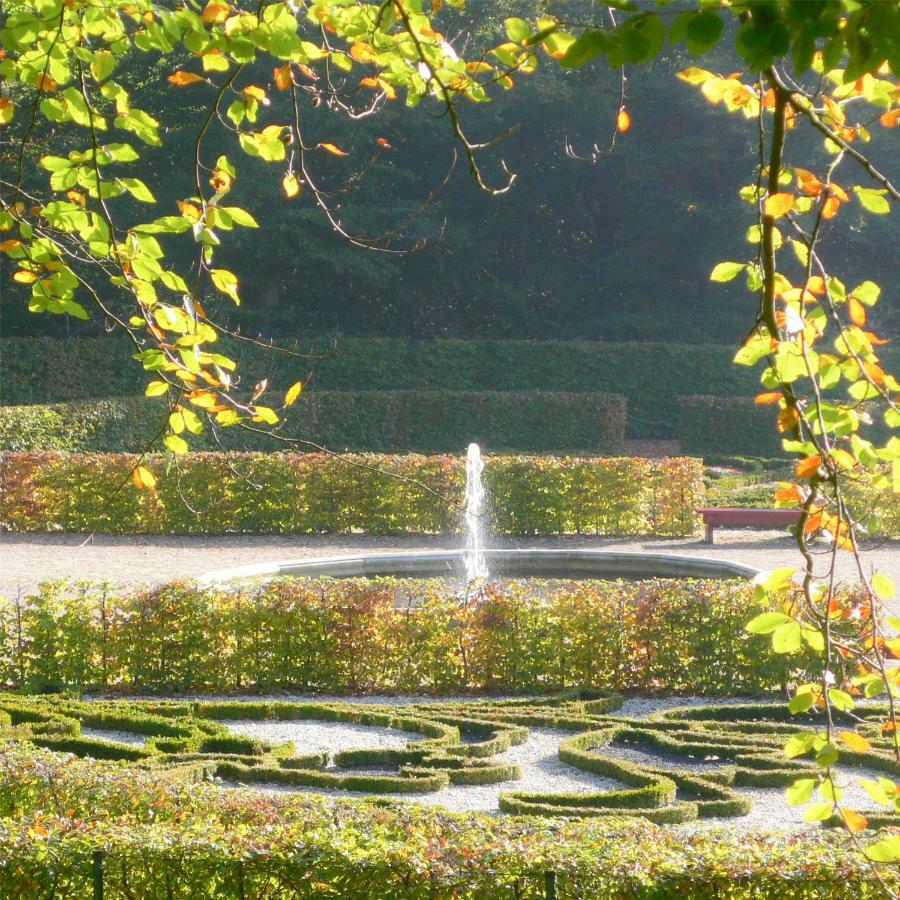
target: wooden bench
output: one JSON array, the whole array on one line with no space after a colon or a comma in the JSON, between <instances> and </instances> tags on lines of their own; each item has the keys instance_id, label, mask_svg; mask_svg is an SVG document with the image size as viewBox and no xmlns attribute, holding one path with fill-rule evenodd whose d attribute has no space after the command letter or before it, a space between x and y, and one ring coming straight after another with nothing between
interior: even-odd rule
<instances>
[{"instance_id":1,"label":"wooden bench","mask_svg":"<svg viewBox=\"0 0 900 900\"><path fill-rule=\"evenodd\" d=\"M698 508L697 512L702 516L705 527L705 541L709 544L714 544L714 530L717 525L764 526L789 526L798 524L801 516L801 509L749 508L719 507L721 508Z\"/></svg>"}]
</instances>

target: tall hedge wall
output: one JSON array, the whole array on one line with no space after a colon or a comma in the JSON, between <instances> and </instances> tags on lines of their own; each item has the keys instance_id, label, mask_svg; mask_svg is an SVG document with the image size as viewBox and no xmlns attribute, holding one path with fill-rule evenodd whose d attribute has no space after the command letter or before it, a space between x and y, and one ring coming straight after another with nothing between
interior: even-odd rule
<instances>
[{"instance_id":1,"label":"tall hedge wall","mask_svg":"<svg viewBox=\"0 0 900 900\"><path fill-rule=\"evenodd\" d=\"M597 394L532 391L502 392L444 391L310 391L298 403L277 432L283 437L302 438L332 449L383 452L458 452L473 440L495 451L568 452L618 453L622 452L627 404L623 397ZM163 399L150 400L142 396L46 405L20 405L0 408L0 450L29 451L61 450L111 452L142 452L155 437L155 448L162 449L159 433L168 411ZM191 440L196 449L254 450L288 449L283 442L235 428L224 428Z\"/></svg>"},{"instance_id":2,"label":"tall hedge wall","mask_svg":"<svg viewBox=\"0 0 900 900\"><path fill-rule=\"evenodd\" d=\"M778 407L756 405L751 397L704 396L680 396L678 415L678 433L682 452L706 456L719 454L745 456L785 456L775 422Z\"/></svg>"},{"instance_id":3,"label":"tall hedge wall","mask_svg":"<svg viewBox=\"0 0 900 900\"><path fill-rule=\"evenodd\" d=\"M423 341L381 338L344 338L296 345L301 357L269 351L245 342L222 341L222 346L238 357L248 383L265 376L282 388L311 372L316 389L357 391L408 389L593 392L619 393L628 399L628 434L635 437L675 437L680 394L750 395L755 391L758 375L747 368L733 366L734 347L726 344L688 345L672 343L641 343L431 340ZM49 403L142 393L145 380L128 344L111 338L74 339L66 342L34 338L11 338L0 341L0 401L6 405Z\"/></svg>"},{"instance_id":4,"label":"tall hedge wall","mask_svg":"<svg viewBox=\"0 0 900 900\"><path fill-rule=\"evenodd\" d=\"M10 530L54 530L117 533L292 533L364 531L375 532L442 532L457 528L464 489L464 459L452 456L419 456L348 455L339 459L324 454L192 453L179 458L167 474L165 457L157 455L143 460L158 479L155 491L137 491L130 487L131 472L139 457L125 454L9 453L0 454L0 527ZM667 459L492 456L487 459L484 475L491 501L494 527L501 533L526 534L588 533L681 535L694 533L698 524L694 508L703 504L703 462L688 457Z\"/></svg>"},{"instance_id":5,"label":"tall hedge wall","mask_svg":"<svg viewBox=\"0 0 900 900\"><path fill-rule=\"evenodd\" d=\"M376 580L282 579L236 589L201 587L187 582L122 593L70 582L45 582L35 595L0 601L0 683L30 689L118 686L141 691L211 691L300 689L320 691L452 693L467 690L498 692L552 691L587 686L600 689L737 694L777 688L793 672L812 676L816 657L810 650L803 659L772 653L767 636L748 636L743 626L760 608L746 581L534 582L491 587L477 605L464 606L441 580Z\"/></svg>"}]
</instances>

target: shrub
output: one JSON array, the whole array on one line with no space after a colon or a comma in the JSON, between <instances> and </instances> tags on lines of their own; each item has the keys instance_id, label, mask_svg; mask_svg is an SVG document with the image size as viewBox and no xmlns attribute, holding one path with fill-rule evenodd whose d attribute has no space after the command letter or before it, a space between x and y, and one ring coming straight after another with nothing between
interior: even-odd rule
<instances>
[{"instance_id":1,"label":"shrub","mask_svg":"<svg viewBox=\"0 0 900 900\"><path fill-rule=\"evenodd\" d=\"M622 452L627 405L622 397L596 393L564 393L535 390L511 392L417 391L364 391L350 392L313 390L304 395L276 433L282 438L301 439L336 450L444 452L457 451L470 441L477 441L494 450ZM166 402L138 396L50 405L8 406L0 408L0 450L35 451L141 452L147 449L162 450L160 431L169 411ZM289 446L279 439L228 427L191 440L198 449L251 450L284 449Z\"/></svg>"},{"instance_id":2,"label":"shrub","mask_svg":"<svg viewBox=\"0 0 900 900\"><path fill-rule=\"evenodd\" d=\"M780 685L802 661L772 653L765 637L745 634L744 625L758 610L751 585L738 581L554 582L507 583L490 588L476 606L464 607L444 581L281 579L230 590L179 583L119 594L66 582L44 583L36 594L0 603L0 667L6 683L20 688L114 686L153 691L216 691L294 689L349 692L381 691L450 693L466 690L509 692L555 691L570 688L717 693L755 692ZM553 710L522 706L520 725L533 724L537 717L566 729ZM276 703L250 703L241 715L265 718L288 714ZM204 714L210 719L234 716L231 704L218 704ZM586 700L596 715L607 709L606 699ZM416 598L416 609L406 609L409 596ZM804 663L814 670L814 654Z\"/></svg>"},{"instance_id":3,"label":"shrub","mask_svg":"<svg viewBox=\"0 0 900 900\"><path fill-rule=\"evenodd\" d=\"M339 896L365 900L545 900L548 870L560 899L637 900L777 897L781 900L874 900L885 895L861 855L852 851L843 835L829 831L770 835L719 831L692 833L661 828L636 818L573 820L457 815L413 805L399 806L303 795L269 795L221 789L170 774L104 767L86 761L60 758L22 746L0 749L0 807L7 817L0 828L0 895L7 897L63 897L86 900L92 896L93 850L102 850L104 894L114 900L129 896L157 900L180 896L203 900L226 897L262 898ZM892 889L897 887L896 871L883 871Z\"/></svg>"},{"instance_id":4,"label":"shrub","mask_svg":"<svg viewBox=\"0 0 900 900\"><path fill-rule=\"evenodd\" d=\"M303 359L222 337L223 352L238 360L245 383L252 384L264 377L281 389L306 375L311 365L316 389L346 391L415 389L445 391L517 391L608 392L627 397L629 436L669 438L677 436L678 396L697 394L750 395L757 386L755 372L732 364L735 348L731 344L624 343L500 340L412 340L383 338L344 338L295 345ZM108 338L88 338L59 341L43 338L9 338L0 343L2 402L11 405L49 403L143 393L147 375L135 364L129 343Z\"/></svg>"},{"instance_id":5,"label":"shrub","mask_svg":"<svg viewBox=\"0 0 900 900\"><path fill-rule=\"evenodd\" d=\"M156 491L126 490L139 457L122 454L0 453L0 525L7 530L53 530L119 533L292 533L364 531L375 532L441 532L456 528L464 490L464 460L451 456L418 456L349 455L338 459L322 454L191 453L179 458L168 475L166 458L156 455L142 461L158 478ZM644 459L640 458L489 457L484 472L498 532L692 535L699 524L694 509L704 501L702 461L690 458Z\"/></svg>"},{"instance_id":6,"label":"shrub","mask_svg":"<svg viewBox=\"0 0 900 900\"><path fill-rule=\"evenodd\" d=\"M701 396L679 396L678 421L678 435L682 452L708 457L713 455L762 456L776 457L784 453L775 423L777 408L770 406L757 406L751 397Z\"/></svg>"}]
</instances>

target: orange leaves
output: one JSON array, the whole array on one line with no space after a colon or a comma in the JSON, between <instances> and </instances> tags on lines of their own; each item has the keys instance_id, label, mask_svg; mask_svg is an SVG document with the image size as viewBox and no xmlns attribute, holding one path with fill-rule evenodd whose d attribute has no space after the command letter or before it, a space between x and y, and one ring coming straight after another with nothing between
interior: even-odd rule
<instances>
[{"instance_id":1,"label":"orange leaves","mask_svg":"<svg viewBox=\"0 0 900 900\"><path fill-rule=\"evenodd\" d=\"M282 178L282 186L285 194L288 199L291 199L299 194L301 190L301 183L293 173L289 172Z\"/></svg>"},{"instance_id":2,"label":"orange leaves","mask_svg":"<svg viewBox=\"0 0 900 900\"><path fill-rule=\"evenodd\" d=\"M617 130L622 133L626 132L631 128L632 122L631 116L623 106L617 114L616 125Z\"/></svg>"},{"instance_id":3,"label":"orange leaves","mask_svg":"<svg viewBox=\"0 0 900 900\"><path fill-rule=\"evenodd\" d=\"M817 196L824 189L824 185L813 172L802 168L795 168L794 170L800 190L804 193L811 196Z\"/></svg>"},{"instance_id":4,"label":"orange leaves","mask_svg":"<svg viewBox=\"0 0 900 900\"><path fill-rule=\"evenodd\" d=\"M865 326L867 319L866 307L855 297L851 296L848 301L847 306L849 318L854 324L860 327Z\"/></svg>"},{"instance_id":5,"label":"orange leaves","mask_svg":"<svg viewBox=\"0 0 900 900\"><path fill-rule=\"evenodd\" d=\"M862 735L854 731L842 731L837 733L837 738L849 748L857 752L867 752L870 748L869 741Z\"/></svg>"},{"instance_id":6,"label":"orange leaves","mask_svg":"<svg viewBox=\"0 0 900 900\"><path fill-rule=\"evenodd\" d=\"M806 498L806 494L801 486L794 484L786 484L779 487L775 493L775 500L781 502L803 502Z\"/></svg>"},{"instance_id":7,"label":"orange leaves","mask_svg":"<svg viewBox=\"0 0 900 900\"><path fill-rule=\"evenodd\" d=\"M784 433L793 430L799 424L800 416L796 406L792 404L785 407L779 414L777 420L777 427L780 432Z\"/></svg>"},{"instance_id":8,"label":"orange leaves","mask_svg":"<svg viewBox=\"0 0 900 900\"><path fill-rule=\"evenodd\" d=\"M377 53L371 45L363 42L356 42L350 48L350 56L355 60L362 63L374 62L377 57Z\"/></svg>"},{"instance_id":9,"label":"orange leaves","mask_svg":"<svg viewBox=\"0 0 900 900\"><path fill-rule=\"evenodd\" d=\"M897 127L900 123L900 108L897 108L884 113L879 119L880 124L884 127L889 128Z\"/></svg>"},{"instance_id":10,"label":"orange leaves","mask_svg":"<svg viewBox=\"0 0 900 900\"><path fill-rule=\"evenodd\" d=\"M273 79L276 86L279 91L287 90L293 84L293 79L290 62L282 66L276 67L273 71Z\"/></svg>"},{"instance_id":11,"label":"orange leaves","mask_svg":"<svg viewBox=\"0 0 900 900\"><path fill-rule=\"evenodd\" d=\"M35 87L40 91L55 92L58 87L58 83L52 78L45 74L40 74L35 83Z\"/></svg>"},{"instance_id":12,"label":"orange leaves","mask_svg":"<svg viewBox=\"0 0 900 900\"><path fill-rule=\"evenodd\" d=\"M771 391L758 394L754 399L755 405L766 405L776 403L781 400L782 396L781 391Z\"/></svg>"},{"instance_id":13,"label":"orange leaves","mask_svg":"<svg viewBox=\"0 0 900 900\"><path fill-rule=\"evenodd\" d=\"M156 479L150 470L143 466L138 466L133 469L132 474L133 482L136 488L152 490L156 487Z\"/></svg>"},{"instance_id":14,"label":"orange leaves","mask_svg":"<svg viewBox=\"0 0 900 900\"><path fill-rule=\"evenodd\" d=\"M224 170L218 167L213 170L212 175L209 180L209 182L216 192L224 192L229 190L232 184L233 180L232 176Z\"/></svg>"},{"instance_id":15,"label":"orange leaves","mask_svg":"<svg viewBox=\"0 0 900 900\"><path fill-rule=\"evenodd\" d=\"M196 82L205 82L205 79L199 74L181 70L176 70L169 75L167 80L174 85L179 87L183 87Z\"/></svg>"},{"instance_id":16,"label":"orange leaves","mask_svg":"<svg viewBox=\"0 0 900 900\"><path fill-rule=\"evenodd\" d=\"M822 463L822 456L815 454L806 457L797 463L795 470L798 477L802 478L806 478L810 477L816 473Z\"/></svg>"},{"instance_id":17,"label":"orange leaves","mask_svg":"<svg viewBox=\"0 0 900 900\"><path fill-rule=\"evenodd\" d=\"M384 137L378 137L375 142L380 146L385 149L393 149L393 145Z\"/></svg>"},{"instance_id":18,"label":"orange leaves","mask_svg":"<svg viewBox=\"0 0 900 900\"><path fill-rule=\"evenodd\" d=\"M770 195L766 200L764 206L764 214L773 218L778 218L788 213L793 208L794 200L794 194L787 192L780 192Z\"/></svg>"},{"instance_id":19,"label":"orange leaves","mask_svg":"<svg viewBox=\"0 0 900 900\"><path fill-rule=\"evenodd\" d=\"M842 807L842 811L845 823L850 831L856 832L864 830L868 825L868 820L858 812L850 808Z\"/></svg>"},{"instance_id":20,"label":"orange leaves","mask_svg":"<svg viewBox=\"0 0 900 900\"><path fill-rule=\"evenodd\" d=\"M18 239L8 239L0 243L0 252L9 253L17 249L22 246L22 242Z\"/></svg>"},{"instance_id":21,"label":"orange leaves","mask_svg":"<svg viewBox=\"0 0 900 900\"><path fill-rule=\"evenodd\" d=\"M329 142L320 142L317 146L322 149L331 154L340 157L345 157L350 154L333 143Z\"/></svg>"},{"instance_id":22,"label":"orange leaves","mask_svg":"<svg viewBox=\"0 0 900 900\"><path fill-rule=\"evenodd\" d=\"M201 16L202 21L206 24L212 24L224 21L228 16L230 12L230 7L226 4L212 0L205 7Z\"/></svg>"}]
</instances>

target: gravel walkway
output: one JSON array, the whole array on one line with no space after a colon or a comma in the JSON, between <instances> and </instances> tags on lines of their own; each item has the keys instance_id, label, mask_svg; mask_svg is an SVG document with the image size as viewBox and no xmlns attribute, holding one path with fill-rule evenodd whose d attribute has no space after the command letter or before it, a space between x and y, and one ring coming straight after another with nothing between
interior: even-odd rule
<instances>
[{"instance_id":1,"label":"gravel walkway","mask_svg":"<svg viewBox=\"0 0 900 900\"><path fill-rule=\"evenodd\" d=\"M128 536L53 534L0 534L0 594L32 590L40 580L73 577L103 579L116 583L160 582L177 578L190 578L211 570L261 562L369 552L453 549L460 546L455 536L437 535L390 536L361 535L261 536ZM494 539L492 546L522 548L570 548L668 552L728 559L767 569L802 563L791 538L784 531L718 530L714 547L695 539L608 539L584 536ZM900 582L900 542L872 545L864 557L867 571L877 568ZM843 552L839 555L838 574L841 579L853 579L856 574L852 558Z\"/></svg>"}]
</instances>

